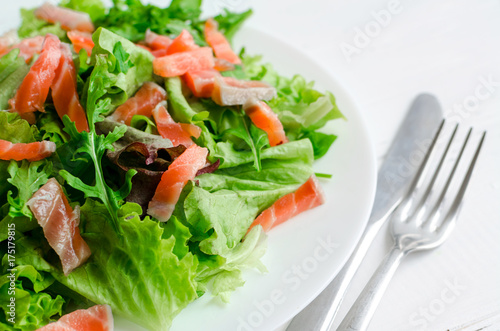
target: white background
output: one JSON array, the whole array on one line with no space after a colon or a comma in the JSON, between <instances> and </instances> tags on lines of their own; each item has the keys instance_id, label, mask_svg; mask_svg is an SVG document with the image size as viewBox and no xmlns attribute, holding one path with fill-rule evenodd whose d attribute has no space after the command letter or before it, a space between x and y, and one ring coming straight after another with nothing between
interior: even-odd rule
<instances>
[{"instance_id":1,"label":"white background","mask_svg":"<svg viewBox=\"0 0 500 331\"><path fill-rule=\"evenodd\" d=\"M472 98L483 77L500 83L500 3L492 0L400 1L386 26L377 31L373 13L391 8L388 1L305 1L270 2L261 0L250 2L256 14L249 20L248 25L276 36L301 48L347 85L361 106L372 136L380 162L410 102L416 94L425 91L436 94L448 116L488 132L488 138L469 189L457 228L445 245L435 251L411 256L400 267L374 317L369 330L443 330L464 327L468 330L476 330L482 327L500 331L500 175L500 86L496 86L490 96L474 107ZM342 318L392 243L387 231L383 230L375 242L356 278L339 314ZM371 27L372 37L367 46L357 43L359 52L348 58L341 50L343 43L355 46L356 28L364 30ZM462 105L469 102L465 115L457 116L453 105ZM447 283L455 283L460 286L455 288Z\"/></svg>"},{"instance_id":2,"label":"white background","mask_svg":"<svg viewBox=\"0 0 500 331\"><path fill-rule=\"evenodd\" d=\"M483 327L493 330L500 330L500 72L500 2L495 0L444 0L396 1L394 7L386 0L359 1L337 0L280 1L258 0L218 0L205 2L206 11L213 12L223 6L238 10L251 6L255 13L246 24L290 43L303 50L348 87L360 106L367 122L380 163L410 102L418 93L426 91L436 95L448 116L469 126L488 131L487 140L468 191L457 228L444 246L434 251L411 256L405 260L392 281L371 323L370 330L477 330ZM391 245L391 240L385 228L378 237L353 283L338 318L343 316ZM381 25L372 13L397 7L397 14L391 14ZM371 36L364 44L356 43L357 31L370 28ZM357 48L356 53L348 56L340 50L348 44ZM17 12L9 7L19 7L19 2L2 3L8 13ZM498 85L490 84L491 93L485 93L484 79L489 79ZM467 108L461 116L454 108L468 102ZM474 105L478 87L483 92L481 101ZM6 29L0 21L0 30Z\"/></svg>"},{"instance_id":3,"label":"white background","mask_svg":"<svg viewBox=\"0 0 500 331\"><path fill-rule=\"evenodd\" d=\"M448 118L464 123L461 133L469 126L476 128L475 139L481 130L488 130L487 139L466 197L457 228L447 242L437 250L411 256L404 261L391 283L370 326L370 330L477 330L484 327L490 330L500 330L500 5L496 0L429 0L392 2L398 8L378 31L373 13L390 8L391 2L386 0L358 1L339 0L277 1L256 0L252 1L222 0L207 4L207 9L214 10L221 6L239 9L251 6L255 13L246 25L277 37L302 49L331 73L346 84L361 107L369 128L380 163L410 102L418 93L426 91L437 95ZM383 228L353 283L338 318L342 318L392 243L387 230ZM341 50L342 43L355 46L356 30L371 27L372 38L349 58ZM483 78L497 83L490 93L485 93ZM467 108L462 115L455 108L465 103ZM476 104L477 96L483 99Z\"/></svg>"}]
</instances>

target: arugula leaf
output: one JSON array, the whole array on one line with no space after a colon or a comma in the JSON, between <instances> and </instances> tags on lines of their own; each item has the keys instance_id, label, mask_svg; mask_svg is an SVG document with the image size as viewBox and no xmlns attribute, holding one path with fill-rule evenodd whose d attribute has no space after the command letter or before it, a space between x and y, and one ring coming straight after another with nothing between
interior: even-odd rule
<instances>
[{"instance_id":1,"label":"arugula leaf","mask_svg":"<svg viewBox=\"0 0 500 331\"><path fill-rule=\"evenodd\" d=\"M226 8L224 8L224 12L214 17L214 20L218 22L219 26L219 30L223 33L228 40L231 40L235 34L241 27L242 25L253 13L251 9L241 13L235 13L231 12Z\"/></svg>"},{"instance_id":2,"label":"arugula leaf","mask_svg":"<svg viewBox=\"0 0 500 331\"><path fill-rule=\"evenodd\" d=\"M111 187L109 187L105 180L101 162L103 157L107 150L114 150L113 143L122 137L126 130L126 126L117 127L110 133L106 135L100 135L95 132L95 127L89 132L83 131L79 133L74 123L65 115L63 119L65 130L70 136L72 140L80 142L81 146L76 152L88 154L94 165L95 175L95 184L91 185L84 183L80 178L73 175L66 170L61 170L59 173L67 182L72 187L83 192L86 198L92 197L101 200L104 204L111 218L112 225L115 231L119 231L118 222L118 211L121 203L130 192L132 186L131 179L137 172L131 169L126 173L124 182L122 186L118 191L114 191ZM95 122L91 124L95 126Z\"/></svg>"},{"instance_id":3,"label":"arugula leaf","mask_svg":"<svg viewBox=\"0 0 500 331\"><path fill-rule=\"evenodd\" d=\"M52 169L52 165L49 161L45 160L30 162L23 160L20 167L17 161L11 161L8 171L11 177L7 181L17 188L17 198L12 198L12 192L10 191L8 195L8 200L10 204L9 216L14 217L26 216L31 220L33 216L31 211L26 204L26 203L38 189L48 181Z\"/></svg>"},{"instance_id":4,"label":"arugula leaf","mask_svg":"<svg viewBox=\"0 0 500 331\"><path fill-rule=\"evenodd\" d=\"M49 272L65 286L98 304L109 304L115 314L121 315L134 322L152 330L168 330L174 317L188 304L197 298L195 277L197 266L196 258L189 252L181 260L174 252L176 245L176 238L172 237L164 238L164 231L158 223L147 217L143 220L139 218L141 207L132 203L123 205L119 212L119 227L124 237L120 237L110 227L108 220L110 216L105 206L96 201L89 199L81 208L82 228L82 235L93 253L87 263L76 269L67 277L56 267L45 260L34 242L32 247L24 245L16 256L18 263L31 264L38 270Z\"/></svg>"}]
</instances>

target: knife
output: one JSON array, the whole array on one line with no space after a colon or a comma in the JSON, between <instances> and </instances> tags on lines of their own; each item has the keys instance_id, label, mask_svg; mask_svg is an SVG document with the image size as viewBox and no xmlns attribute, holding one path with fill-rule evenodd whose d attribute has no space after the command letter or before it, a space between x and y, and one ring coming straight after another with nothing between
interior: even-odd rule
<instances>
[{"instance_id":1,"label":"knife","mask_svg":"<svg viewBox=\"0 0 500 331\"><path fill-rule=\"evenodd\" d=\"M292 320L285 331L328 331L331 327L347 289L376 235L399 203L425 154L443 118L442 110L438 101L432 94L420 94L414 100L394 139L383 163L378 173L376 193L373 208L366 227L357 245L349 259L334 279L318 297L296 316Z\"/></svg>"}]
</instances>

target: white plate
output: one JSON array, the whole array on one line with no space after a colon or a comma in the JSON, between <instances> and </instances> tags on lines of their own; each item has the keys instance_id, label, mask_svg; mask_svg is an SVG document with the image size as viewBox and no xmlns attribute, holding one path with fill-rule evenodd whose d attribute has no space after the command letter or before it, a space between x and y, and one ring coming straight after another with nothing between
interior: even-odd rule
<instances>
[{"instance_id":1,"label":"white plate","mask_svg":"<svg viewBox=\"0 0 500 331\"><path fill-rule=\"evenodd\" d=\"M260 31L243 28L235 39L236 49L244 45L248 54L264 54L264 60L270 62L283 75L301 74L308 80L315 80L317 89L332 91L337 99L338 106L348 119L331 122L326 129L339 136L326 156L315 164L315 171L333 174L333 178L321 181L327 200L324 205L302 214L269 232L268 253L262 258L270 273L264 275L251 271L244 273L246 284L232 295L231 304L225 305L207 295L190 304L175 320L171 331L207 331L234 330L238 331L273 330L285 323L317 296L336 275L351 253L363 230L373 202L376 178L376 163L373 147L356 103L343 86L334 77L297 49ZM20 4L10 2L2 9L1 31L16 27L19 22L18 9ZM141 329L120 318L115 318L116 331L136 331ZM42 1L23 1L22 6L31 7Z\"/></svg>"}]
</instances>

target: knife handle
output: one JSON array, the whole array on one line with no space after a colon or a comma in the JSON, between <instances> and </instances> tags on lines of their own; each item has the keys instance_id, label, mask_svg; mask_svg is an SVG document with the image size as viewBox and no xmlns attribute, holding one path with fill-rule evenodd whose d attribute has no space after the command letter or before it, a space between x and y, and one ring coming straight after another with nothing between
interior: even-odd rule
<instances>
[{"instance_id":1,"label":"knife handle","mask_svg":"<svg viewBox=\"0 0 500 331\"><path fill-rule=\"evenodd\" d=\"M384 219L380 219L375 222L369 222L358 243L350 257L343 267L334 279L317 298L313 301L297 315L293 319L285 331L302 331L306 330L315 331L329 331L351 281L359 267L378 232L384 223Z\"/></svg>"}]
</instances>

